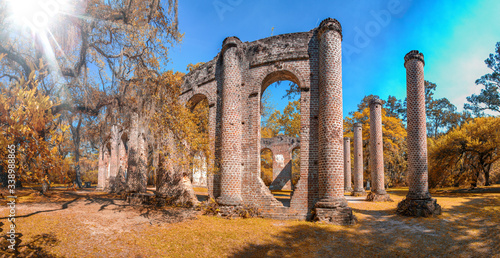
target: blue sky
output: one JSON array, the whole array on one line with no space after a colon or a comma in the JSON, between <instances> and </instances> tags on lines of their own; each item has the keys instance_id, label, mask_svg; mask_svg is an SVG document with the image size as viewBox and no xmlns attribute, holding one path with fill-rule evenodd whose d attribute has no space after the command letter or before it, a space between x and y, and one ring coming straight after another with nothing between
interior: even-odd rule
<instances>
[{"instance_id":1,"label":"blue sky","mask_svg":"<svg viewBox=\"0 0 500 258\"><path fill-rule=\"evenodd\" d=\"M480 92L481 87L476 85L474 81L489 71L483 61L494 51L496 41L500 41L500 0L461 1L455 0L432 1L402 0L313 1L233 0L198 1L179 1L179 27L184 36L183 42L171 50L169 57L171 62L167 68L185 72L189 63L205 62L211 60L220 50L223 39L229 36L237 36L243 41L252 41L279 34L308 31L318 26L323 19L330 17L338 19L343 27L343 85L344 115L356 109L356 106L365 95L374 94L384 99L390 94L404 100L406 93L405 70L403 64L403 58L406 53L414 49L424 53L426 63L425 70L425 79L437 83L436 98L446 97L461 111L468 95ZM274 96L275 108L282 109L287 102L281 100L281 96Z\"/></svg>"}]
</instances>

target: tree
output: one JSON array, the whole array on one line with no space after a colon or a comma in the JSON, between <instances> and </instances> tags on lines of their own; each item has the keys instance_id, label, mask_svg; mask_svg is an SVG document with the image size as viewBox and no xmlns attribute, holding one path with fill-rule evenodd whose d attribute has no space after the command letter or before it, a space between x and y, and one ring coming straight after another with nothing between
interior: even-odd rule
<instances>
[{"instance_id":1,"label":"tree","mask_svg":"<svg viewBox=\"0 0 500 258\"><path fill-rule=\"evenodd\" d=\"M500 160L500 132L498 129L500 126L500 118L490 117L482 117L473 119L459 127L455 128L445 135L437 139L429 141L429 179L431 186L440 186L469 184L474 188L479 184L480 175L484 175L486 185L490 185L490 172L494 163Z\"/></svg>"},{"instance_id":2,"label":"tree","mask_svg":"<svg viewBox=\"0 0 500 258\"><path fill-rule=\"evenodd\" d=\"M68 128L66 124L62 124L56 128L58 115L52 114L51 108L54 104L48 97L38 90L38 82L35 78L35 73L32 71L27 80L19 77L19 81L13 81L9 87L6 87L0 83L1 92L0 97L0 129L3 133L0 136L0 155L3 161L2 167L6 168L8 151L7 146L15 146L16 172L16 181L30 181L41 182L48 175L49 171L54 174L62 174L63 158L60 154L61 149L60 145L66 143L63 134Z\"/></svg>"},{"instance_id":3,"label":"tree","mask_svg":"<svg viewBox=\"0 0 500 258\"><path fill-rule=\"evenodd\" d=\"M432 100L428 103L428 107L426 111L427 115L427 124L428 136L437 137L441 133L446 132L452 128L456 124L457 118L456 107L446 98L440 98L442 99Z\"/></svg>"},{"instance_id":4,"label":"tree","mask_svg":"<svg viewBox=\"0 0 500 258\"><path fill-rule=\"evenodd\" d=\"M50 107L53 114L68 112L70 118L84 113L84 121L91 119L85 116L104 116L100 122L105 125L95 125L103 130L102 135L113 126L122 125L132 132L129 138L133 152L129 157L131 166L129 188L135 191L144 189L134 182L140 178L146 167L139 159L147 148L148 130L144 130L148 123L150 106L148 101L157 89L154 83L158 81L168 61L168 47L180 41L182 36L177 29L177 0L162 1L156 0L139 1L135 0L125 1L116 0L108 1L91 0L89 1L70 1L63 11L55 16L51 26L35 29L27 34L20 33L21 28L11 21L14 17L10 4L16 1L5 1L0 4L0 21L2 28L0 44L0 53L6 56L0 63L0 80L7 82L15 81L19 82L33 73L37 76L37 90L59 104ZM73 141L75 145L81 144L81 130L73 130ZM78 159L75 159L76 181L80 182ZM74 147L74 156L78 157L79 146ZM35 84L27 84L28 89L33 89Z\"/></svg>"},{"instance_id":5,"label":"tree","mask_svg":"<svg viewBox=\"0 0 500 258\"><path fill-rule=\"evenodd\" d=\"M460 121L462 115L466 115L465 113L461 115L456 112L456 107L446 98L434 99L434 93L437 87L436 84L429 81L424 81L425 89L425 103L426 107L427 127L427 133L428 137L437 137L442 134L447 132ZM404 104L405 106L405 113L406 111L406 100Z\"/></svg>"},{"instance_id":6,"label":"tree","mask_svg":"<svg viewBox=\"0 0 500 258\"><path fill-rule=\"evenodd\" d=\"M261 177L263 181L266 186L270 186L273 180L273 153L268 149L264 149L261 153Z\"/></svg>"},{"instance_id":7,"label":"tree","mask_svg":"<svg viewBox=\"0 0 500 258\"><path fill-rule=\"evenodd\" d=\"M478 85L483 85L485 89L482 89L480 95L473 94L467 98L468 103L464 104L464 109L470 110L477 116L481 116L485 110L488 110L500 113L500 94L499 90L500 86L500 42L497 42L495 52L488 57L485 62L488 67L492 72L483 76L475 82Z\"/></svg>"},{"instance_id":8,"label":"tree","mask_svg":"<svg viewBox=\"0 0 500 258\"><path fill-rule=\"evenodd\" d=\"M262 134L264 135L273 137L280 134L285 135L292 137L300 137L300 100L290 101L282 113L278 110L275 110L269 117L262 130Z\"/></svg>"},{"instance_id":9,"label":"tree","mask_svg":"<svg viewBox=\"0 0 500 258\"><path fill-rule=\"evenodd\" d=\"M165 197L167 201L176 204L182 204L191 205L195 204L197 200L189 181L188 178L193 155L197 153L203 153L208 160L214 160L213 152L210 149L209 142L214 140L208 136L208 103L201 102L195 107L181 103L179 96L183 73L166 72L161 77L157 85L163 85L162 87L158 87L152 99L154 111L150 120L150 129L152 134L158 143L159 153L159 158L156 183L157 191L157 195ZM217 164L212 163L208 167L208 173L218 173Z\"/></svg>"},{"instance_id":10,"label":"tree","mask_svg":"<svg viewBox=\"0 0 500 258\"><path fill-rule=\"evenodd\" d=\"M388 116L390 116L398 118L402 120L406 119L406 110L404 105L403 107L403 102L395 97L390 95L389 94L387 101L385 101L385 105L384 106L386 110Z\"/></svg>"},{"instance_id":11,"label":"tree","mask_svg":"<svg viewBox=\"0 0 500 258\"><path fill-rule=\"evenodd\" d=\"M292 164L291 173L292 173L291 178L292 185L295 186L298 182L300 178L300 148L295 148L297 149L292 150L292 161L291 159Z\"/></svg>"}]
</instances>

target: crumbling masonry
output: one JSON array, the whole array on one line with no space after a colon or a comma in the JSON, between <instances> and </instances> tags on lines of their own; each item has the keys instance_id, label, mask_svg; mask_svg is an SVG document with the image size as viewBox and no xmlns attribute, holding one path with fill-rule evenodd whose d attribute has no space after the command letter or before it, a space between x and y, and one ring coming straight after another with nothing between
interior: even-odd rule
<instances>
[{"instance_id":1,"label":"crumbling masonry","mask_svg":"<svg viewBox=\"0 0 500 258\"><path fill-rule=\"evenodd\" d=\"M265 149L270 150L273 156L272 160L273 166L273 173L272 182L269 188L272 190L293 190L292 181L292 154L294 150L300 148L300 138L299 138L280 135L272 138L261 138L261 152Z\"/></svg>"},{"instance_id":2,"label":"crumbling masonry","mask_svg":"<svg viewBox=\"0 0 500 258\"><path fill-rule=\"evenodd\" d=\"M353 224L354 218L344 196L342 96L341 63L341 28L339 22L330 18L323 21L319 27L307 32L285 34L250 42L241 42L236 36L224 39L221 52L213 59L185 76L181 96L185 102L207 98L209 105L209 133L212 140L211 147L215 154L215 165L220 169L218 173L208 176L208 191L220 204L232 206L243 204L257 205L266 217L294 219L312 219L313 209L316 215L315 219L338 224ZM289 207L284 207L281 202L276 200L260 178L260 99L265 89L271 84L281 80L288 80L297 84L300 89L301 124L300 145L300 179L295 187Z\"/></svg>"}]
</instances>

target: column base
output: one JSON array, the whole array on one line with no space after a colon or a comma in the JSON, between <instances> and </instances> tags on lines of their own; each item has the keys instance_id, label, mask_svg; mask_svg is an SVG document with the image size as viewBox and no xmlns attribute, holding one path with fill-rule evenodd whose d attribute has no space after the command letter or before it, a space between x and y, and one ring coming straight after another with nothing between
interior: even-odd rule
<instances>
[{"instance_id":1,"label":"column base","mask_svg":"<svg viewBox=\"0 0 500 258\"><path fill-rule=\"evenodd\" d=\"M320 208L331 208L344 207L348 207L347 201L345 197L341 196L343 197L324 198L319 200L315 205L315 207Z\"/></svg>"},{"instance_id":2,"label":"column base","mask_svg":"<svg viewBox=\"0 0 500 258\"><path fill-rule=\"evenodd\" d=\"M343 190L346 192L351 192L354 190L350 187L346 188Z\"/></svg>"},{"instance_id":3,"label":"column base","mask_svg":"<svg viewBox=\"0 0 500 258\"><path fill-rule=\"evenodd\" d=\"M431 198L427 199L408 199L408 197L400 202L397 207L397 213L404 216L421 217L429 217L435 215L441 215L441 206L437 203L436 199Z\"/></svg>"},{"instance_id":4,"label":"column base","mask_svg":"<svg viewBox=\"0 0 500 258\"><path fill-rule=\"evenodd\" d=\"M360 196L364 196L366 195L366 191L363 189L354 189L352 193L351 192L351 196L357 197Z\"/></svg>"},{"instance_id":5,"label":"column base","mask_svg":"<svg viewBox=\"0 0 500 258\"><path fill-rule=\"evenodd\" d=\"M373 192L370 192L367 197L366 200L366 201L379 202L393 202L393 201L390 197L390 195L386 193L382 194L377 193Z\"/></svg>"},{"instance_id":6,"label":"column base","mask_svg":"<svg viewBox=\"0 0 500 258\"><path fill-rule=\"evenodd\" d=\"M238 206L242 204L243 202L242 198L239 196L219 196L216 200L216 201L219 205L226 206Z\"/></svg>"},{"instance_id":7,"label":"column base","mask_svg":"<svg viewBox=\"0 0 500 258\"><path fill-rule=\"evenodd\" d=\"M356 223L356 219L352 212L352 210L347 204L347 200L343 197L339 198L323 199L316 203L314 210L313 221L323 222L324 223L338 225L353 225Z\"/></svg>"},{"instance_id":8,"label":"column base","mask_svg":"<svg viewBox=\"0 0 500 258\"><path fill-rule=\"evenodd\" d=\"M356 225L356 217L354 216L350 207L323 208L316 207L314 210L313 221L323 222L324 223L338 225Z\"/></svg>"}]
</instances>

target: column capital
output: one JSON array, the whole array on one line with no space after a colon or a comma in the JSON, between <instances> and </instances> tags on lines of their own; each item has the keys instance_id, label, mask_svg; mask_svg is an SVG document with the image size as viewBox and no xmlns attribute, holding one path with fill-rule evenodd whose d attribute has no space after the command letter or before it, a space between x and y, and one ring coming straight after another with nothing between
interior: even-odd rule
<instances>
[{"instance_id":1,"label":"column capital","mask_svg":"<svg viewBox=\"0 0 500 258\"><path fill-rule=\"evenodd\" d=\"M422 53L417 50L412 50L405 55L404 60L404 65L406 68L406 63L411 60L414 59L421 61L425 66L424 57L423 53Z\"/></svg>"},{"instance_id":2,"label":"column capital","mask_svg":"<svg viewBox=\"0 0 500 258\"><path fill-rule=\"evenodd\" d=\"M348 137L344 137L344 141L350 141L350 138Z\"/></svg>"},{"instance_id":3,"label":"column capital","mask_svg":"<svg viewBox=\"0 0 500 258\"><path fill-rule=\"evenodd\" d=\"M321 22L319 27L318 28L318 38L321 38L322 34L327 30L333 30L339 33L341 39L342 41L342 28L340 23L338 20L331 18L327 18Z\"/></svg>"},{"instance_id":4,"label":"column capital","mask_svg":"<svg viewBox=\"0 0 500 258\"><path fill-rule=\"evenodd\" d=\"M362 123L358 122L356 123L355 124L354 122L353 127L362 127Z\"/></svg>"},{"instance_id":5,"label":"column capital","mask_svg":"<svg viewBox=\"0 0 500 258\"><path fill-rule=\"evenodd\" d=\"M376 105L379 104L377 105L382 105L383 103L381 99L377 96L376 96L370 100L369 103L369 107L372 108L372 106Z\"/></svg>"},{"instance_id":6,"label":"column capital","mask_svg":"<svg viewBox=\"0 0 500 258\"><path fill-rule=\"evenodd\" d=\"M235 36L231 36L224 39L222 44L222 48L221 52L223 52L229 48L230 47L237 46L242 43L240 39L239 38Z\"/></svg>"}]
</instances>

